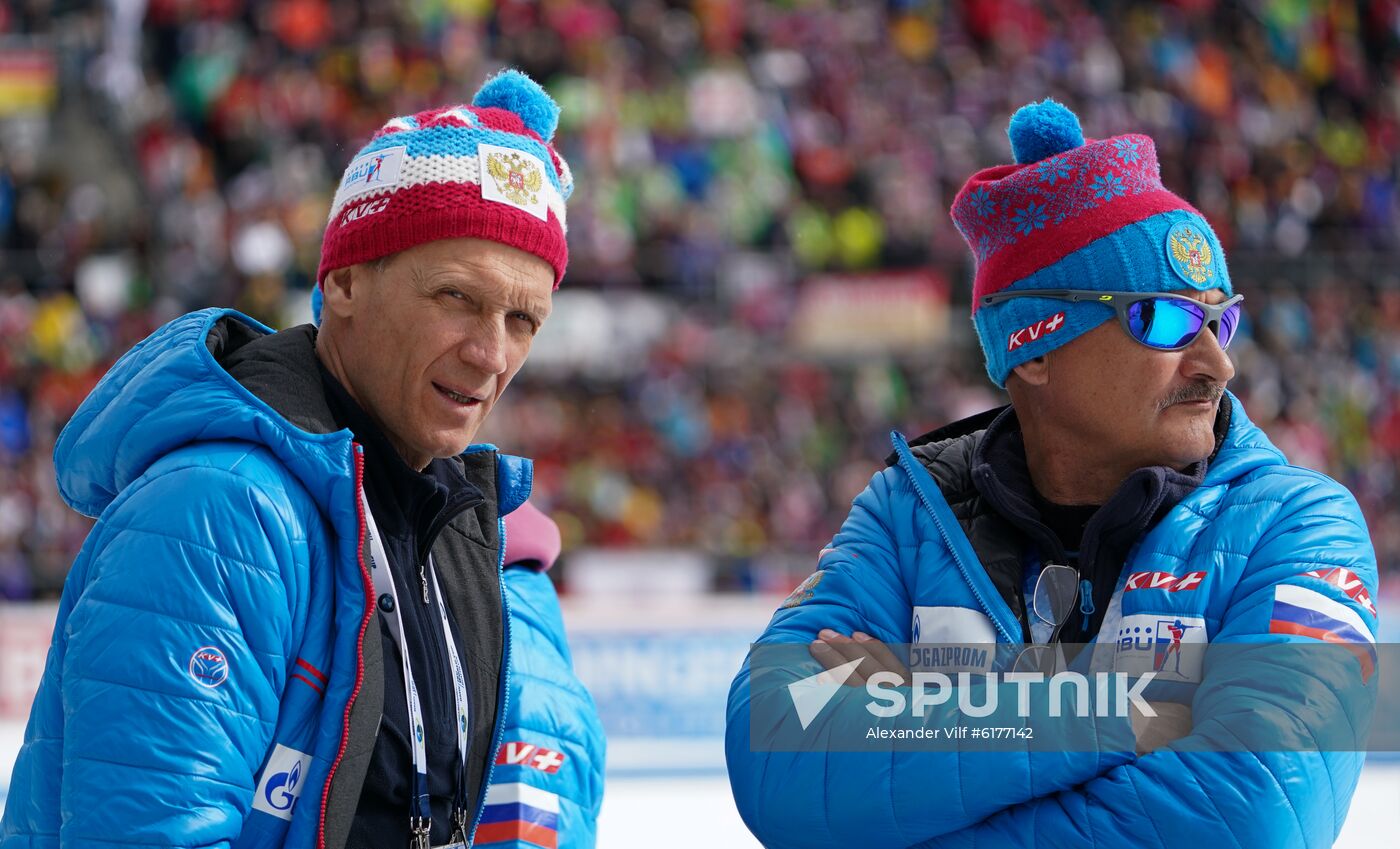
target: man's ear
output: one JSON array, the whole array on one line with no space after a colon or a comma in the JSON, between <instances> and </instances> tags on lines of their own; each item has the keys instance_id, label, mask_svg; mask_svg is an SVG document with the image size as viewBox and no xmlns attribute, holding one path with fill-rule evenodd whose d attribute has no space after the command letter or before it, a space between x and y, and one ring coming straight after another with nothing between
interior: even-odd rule
<instances>
[{"instance_id":1,"label":"man's ear","mask_svg":"<svg viewBox=\"0 0 1400 849\"><path fill-rule=\"evenodd\" d=\"M1027 385L1032 386L1044 386L1049 381L1049 355L1047 354L1032 359L1014 367L1012 373Z\"/></svg>"},{"instance_id":2,"label":"man's ear","mask_svg":"<svg viewBox=\"0 0 1400 849\"><path fill-rule=\"evenodd\" d=\"M365 275L355 273L355 266L336 269L328 273L323 284L323 314L333 314L340 318L347 318L352 315L357 305L356 297L363 301Z\"/></svg>"}]
</instances>

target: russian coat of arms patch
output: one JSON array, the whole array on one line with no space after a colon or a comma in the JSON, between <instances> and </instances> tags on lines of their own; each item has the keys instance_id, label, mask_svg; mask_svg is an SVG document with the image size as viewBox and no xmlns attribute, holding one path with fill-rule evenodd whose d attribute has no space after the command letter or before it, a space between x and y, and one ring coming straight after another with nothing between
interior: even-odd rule
<instances>
[{"instance_id":1,"label":"russian coat of arms patch","mask_svg":"<svg viewBox=\"0 0 1400 849\"><path fill-rule=\"evenodd\" d=\"M1167 234L1167 253L1169 263L1179 276L1196 287L1206 283L1214 276L1212 248L1200 229L1189 223L1182 222L1172 227Z\"/></svg>"}]
</instances>

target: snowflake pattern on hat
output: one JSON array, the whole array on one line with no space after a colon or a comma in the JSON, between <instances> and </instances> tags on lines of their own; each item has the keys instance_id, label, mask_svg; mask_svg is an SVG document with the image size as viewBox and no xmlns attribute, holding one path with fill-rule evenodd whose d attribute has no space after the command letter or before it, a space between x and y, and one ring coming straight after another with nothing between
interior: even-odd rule
<instances>
[{"instance_id":1,"label":"snowflake pattern on hat","mask_svg":"<svg viewBox=\"0 0 1400 849\"><path fill-rule=\"evenodd\" d=\"M1101 142L1089 143L1022 168L1013 174L978 185L971 183L957 199L951 212L955 222L980 263L1047 225L1059 226L1091 211L1103 209L1122 198L1164 190L1152 139L1139 135L1125 135Z\"/></svg>"}]
</instances>

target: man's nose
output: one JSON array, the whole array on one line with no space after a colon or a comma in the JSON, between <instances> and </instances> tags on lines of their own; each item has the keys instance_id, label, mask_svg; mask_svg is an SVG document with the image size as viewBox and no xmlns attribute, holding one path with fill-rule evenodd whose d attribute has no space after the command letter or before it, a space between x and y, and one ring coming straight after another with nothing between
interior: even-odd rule
<instances>
[{"instance_id":1,"label":"man's nose","mask_svg":"<svg viewBox=\"0 0 1400 849\"><path fill-rule=\"evenodd\" d=\"M459 348L459 357L463 362L480 371L496 375L504 374L508 369L506 321L506 316L484 317L473 326Z\"/></svg>"},{"instance_id":2,"label":"man's nose","mask_svg":"<svg viewBox=\"0 0 1400 849\"><path fill-rule=\"evenodd\" d=\"M1195 341L1186 349L1182 364L1185 376L1197 380L1206 380L1218 384L1225 384L1235 376L1235 367L1229 356L1219 343L1216 324L1212 323L1200 333Z\"/></svg>"}]
</instances>

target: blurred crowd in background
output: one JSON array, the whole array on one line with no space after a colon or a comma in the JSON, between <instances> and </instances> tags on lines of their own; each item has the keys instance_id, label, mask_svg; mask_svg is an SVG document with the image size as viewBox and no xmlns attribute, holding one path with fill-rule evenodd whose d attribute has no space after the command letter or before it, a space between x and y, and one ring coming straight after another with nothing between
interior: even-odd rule
<instances>
[{"instance_id":1,"label":"blurred crowd in background","mask_svg":"<svg viewBox=\"0 0 1400 849\"><path fill-rule=\"evenodd\" d=\"M713 556L715 588L785 591L804 574L888 449L891 427L913 435L1004 401L987 380L966 319L970 265L946 211L963 180L978 168L1011 160L1004 125L1015 107L1049 95L1075 108L1091 138L1138 130L1156 139L1165 183L1204 211L1222 237L1250 321L1235 347L1238 392L1252 417L1295 462L1327 472L1352 488L1365 509L1383 569L1400 564L1400 227L1400 0L1320 4L1295 0L1120 2L997 0L850 2L416 0L399 4L313 0L19 0L0 6L0 598L54 597L90 524L61 504L53 479L51 445L71 412L114 359L161 323L189 309L230 304L276 328L306 320L324 220L342 167L386 118L468 98L489 73L512 64L539 78L564 108L557 141L579 182L569 210L570 268L560 295L590 293L595 311L638 302L613 329L629 346L523 371L490 424L494 442L537 460L536 501L560 520L568 546L692 547ZM847 355L794 345L790 324L812 279L933 268L952 285L947 321L936 332Z\"/></svg>"}]
</instances>

